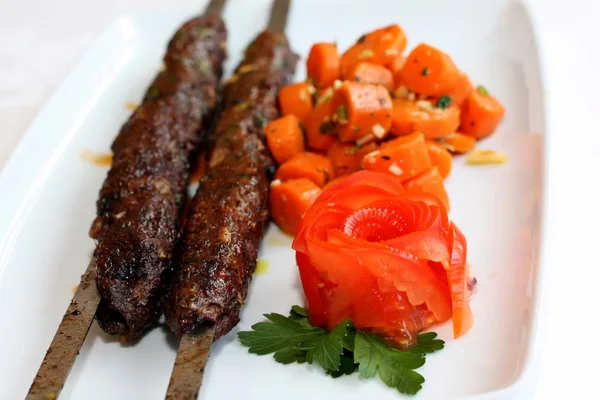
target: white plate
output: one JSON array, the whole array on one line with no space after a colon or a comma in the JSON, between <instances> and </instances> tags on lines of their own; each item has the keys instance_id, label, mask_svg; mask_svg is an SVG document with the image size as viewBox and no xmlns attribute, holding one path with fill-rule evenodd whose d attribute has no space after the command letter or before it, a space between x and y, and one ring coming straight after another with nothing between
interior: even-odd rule
<instances>
[{"instance_id":1,"label":"white plate","mask_svg":"<svg viewBox=\"0 0 600 400\"><path fill-rule=\"evenodd\" d=\"M498 398L515 394L530 372L535 345L540 283L539 240L544 176L543 97L534 36L525 4L502 1L353 1L351 8L341 1L295 0L292 7L288 31L293 49L304 56L314 41L334 40L344 49L362 33L385 24L398 23L408 32L409 48L424 40L449 52L476 83L483 83L507 106L507 115L497 134L480 145L508 154L509 162L501 166L472 167L457 158L448 186L452 204L452 217L465 234L469 244L468 262L476 268L480 289L472 301L476 324L466 336L453 341L449 324L435 328L447 342L445 350L428 357L426 366L419 370L427 378L418 399L464 398L473 395ZM23 398L95 246L86 233L95 214L95 201L106 171L81 160L81 149L105 152L129 113L124 104L139 99L160 65L166 42L178 25L197 10L183 9L121 17L98 39L39 116L0 176L0 321L0 399ZM291 305L303 302L289 239L271 225L261 250L261 257L269 261L268 273L256 276L238 328L214 345L201 394L203 399L260 398L363 398L395 399L400 396L377 380L364 381L355 376L333 380L309 365L279 366L271 357L250 355L237 341L235 332L261 320L263 312L287 312ZM122 346L116 339L103 334L94 323L63 392L63 399L161 399L164 395L175 354L175 340L165 329L155 329L134 346ZM231 1L225 12L230 32L227 74L238 61L242 50L267 22L270 1ZM305 74L302 59L296 78L303 79Z\"/></svg>"}]
</instances>

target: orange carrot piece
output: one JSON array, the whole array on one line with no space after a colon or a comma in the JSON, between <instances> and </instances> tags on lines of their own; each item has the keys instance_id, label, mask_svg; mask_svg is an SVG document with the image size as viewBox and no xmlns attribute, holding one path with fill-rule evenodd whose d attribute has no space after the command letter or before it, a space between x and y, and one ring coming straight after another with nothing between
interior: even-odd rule
<instances>
[{"instance_id":1,"label":"orange carrot piece","mask_svg":"<svg viewBox=\"0 0 600 400\"><path fill-rule=\"evenodd\" d=\"M452 167L453 158L451 153L444 147L438 143L431 141L427 143L428 152L432 165L437 168L439 172L443 179L446 179L450 175Z\"/></svg>"},{"instance_id":2,"label":"orange carrot piece","mask_svg":"<svg viewBox=\"0 0 600 400\"><path fill-rule=\"evenodd\" d=\"M382 144L380 149L365 155L362 162L364 169L377 172L390 173L400 179L400 181L404 181L414 177L423 172L432 166L424 136L419 131L412 134L396 138Z\"/></svg>"},{"instance_id":3,"label":"orange carrot piece","mask_svg":"<svg viewBox=\"0 0 600 400\"><path fill-rule=\"evenodd\" d=\"M312 110L313 106L311 94L309 92L309 85L306 81L292 84L286 86L280 90L278 97L281 112L283 116L293 114L303 123Z\"/></svg>"},{"instance_id":4,"label":"orange carrot piece","mask_svg":"<svg viewBox=\"0 0 600 400\"><path fill-rule=\"evenodd\" d=\"M383 139L389 132L392 121L392 102L389 93L383 86L354 82L344 82L341 87L334 92L332 102L333 119L336 124L339 137L342 142L348 142L362 140L369 135L374 139Z\"/></svg>"},{"instance_id":5,"label":"orange carrot piece","mask_svg":"<svg viewBox=\"0 0 600 400\"><path fill-rule=\"evenodd\" d=\"M363 156L374 151L379 147L375 143L371 142L361 147L359 147L350 143L343 143L337 140L328 148L327 155L330 160L336 177L350 174L360 170Z\"/></svg>"},{"instance_id":6,"label":"orange carrot piece","mask_svg":"<svg viewBox=\"0 0 600 400\"><path fill-rule=\"evenodd\" d=\"M309 148L315 150L324 151L328 149L336 139L336 134L335 127L331 119L332 112L331 103L331 98L327 99L323 97L318 102L312 113L308 116L305 122L306 136Z\"/></svg>"},{"instance_id":7,"label":"orange carrot piece","mask_svg":"<svg viewBox=\"0 0 600 400\"><path fill-rule=\"evenodd\" d=\"M265 132L267 145L273 157L278 164L282 164L293 157L304 152L304 138L299 119L295 115L291 114L269 122L265 128Z\"/></svg>"},{"instance_id":8,"label":"orange carrot piece","mask_svg":"<svg viewBox=\"0 0 600 400\"><path fill-rule=\"evenodd\" d=\"M449 198L444 185L443 178L435 165L418 176L403 183L403 185L407 192L413 194L428 194L436 196L445 205L447 210L450 211L450 205Z\"/></svg>"},{"instance_id":9,"label":"orange carrot piece","mask_svg":"<svg viewBox=\"0 0 600 400\"><path fill-rule=\"evenodd\" d=\"M412 50L400 72L401 78L410 90L426 96L441 96L447 93L454 88L459 77L460 72L450 57L438 49L422 43Z\"/></svg>"},{"instance_id":10,"label":"orange carrot piece","mask_svg":"<svg viewBox=\"0 0 600 400\"><path fill-rule=\"evenodd\" d=\"M477 139L485 138L493 133L502 119L505 113L505 109L501 103L494 97L482 86L478 86L477 89L472 91L467 98L463 106L461 116L461 131L468 135L475 137Z\"/></svg>"},{"instance_id":11,"label":"orange carrot piece","mask_svg":"<svg viewBox=\"0 0 600 400\"><path fill-rule=\"evenodd\" d=\"M317 88L324 88L332 85L339 75L340 57L336 43L316 43L311 48L307 61L307 74L309 78Z\"/></svg>"},{"instance_id":12,"label":"orange carrot piece","mask_svg":"<svg viewBox=\"0 0 600 400\"><path fill-rule=\"evenodd\" d=\"M298 227L305 213L312 205L316 199L321 194L322 190L308 179L302 178L279 183L274 182L271 186L270 191L270 210L272 218L277 225L285 232L292 235L296 234Z\"/></svg>"},{"instance_id":13,"label":"orange carrot piece","mask_svg":"<svg viewBox=\"0 0 600 400\"><path fill-rule=\"evenodd\" d=\"M458 107L462 107L462 106L473 89L472 83L467 75L461 72L458 77L454 87L452 88L446 93Z\"/></svg>"},{"instance_id":14,"label":"orange carrot piece","mask_svg":"<svg viewBox=\"0 0 600 400\"><path fill-rule=\"evenodd\" d=\"M382 66L366 62L360 62L354 66L354 68L350 70L350 75L344 79L358 82L384 86L388 91L392 91L394 88L394 77L390 70Z\"/></svg>"},{"instance_id":15,"label":"orange carrot piece","mask_svg":"<svg viewBox=\"0 0 600 400\"><path fill-rule=\"evenodd\" d=\"M406 36L400 25L391 25L371 32L363 36L342 55L340 63L340 76L348 76L350 70L359 62L366 61L386 67L390 67L394 61L402 52L406 46Z\"/></svg>"},{"instance_id":16,"label":"orange carrot piece","mask_svg":"<svg viewBox=\"0 0 600 400\"><path fill-rule=\"evenodd\" d=\"M475 147L476 141L474 137L470 136L457 132L455 132L438 139L438 142L447 149L451 153L461 154L466 153L470 151Z\"/></svg>"},{"instance_id":17,"label":"orange carrot piece","mask_svg":"<svg viewBox=\"0 0 600 400\"><path fill-rule=\"evenodd\" d=\"M424 100L414 101L410 101L406 99L395 99L392 100L393 106L393 116L391 130L392 135L398 136L409 134L416 131L424 132L426 139L433 139L442 137L456 131L460 124L460 109L455 104L451 104L446 108L441 108L436 106L430 101Z\"/></svg>"},{"instance_id":18,"label":"orange carrot piece","mask_svg":"<svg viewBox=\"0 0 600 400\"><path fill-rule=\"evenodd\" d=\"M294 157L281 165L276 172L274 178L285 182L289 180L305 178L308 179L318 186L323 187L328 181L334 177L333 169L330 160L325 156L318 154L309 152L305 152Z\"/></svg>"}]
</instances>

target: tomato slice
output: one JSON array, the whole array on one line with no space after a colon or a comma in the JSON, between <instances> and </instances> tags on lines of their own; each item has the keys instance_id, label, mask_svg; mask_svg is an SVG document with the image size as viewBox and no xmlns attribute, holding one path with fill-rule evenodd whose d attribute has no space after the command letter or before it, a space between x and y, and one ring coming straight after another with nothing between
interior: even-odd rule
<instances>
[{"instance_id":1,"label":"tomato slice","mask_svg":"<svg viewBox=\"0 0 600 400\"><path fill-rule=\"evenodd\" d=\"M451 230L453 237L453 243L450 269L448 272L448 281L450 286L453 312L453 317L454 337L456 338L467 332L473 326L473 315L470 307L469 300L467 265L466 261L467 247L466 238L454 223L451 223Z\"/></svg>"},{"instance_id":2,"label":"tomato slice","mask_svg":"<svg viewBox=\"0 0 600 400\"><path fill-rule=\"evenodd\" d=\"M446 209L441 201L433 196L408 194L392 175L363 171L341 179L320 195L304 216L293 244L304 291L307 299L311 323L332 329L345 318L351 318L357 328L372 331L393 339L402 345L414 342L420 331L436 323L453 319L455 337L465 333L472 326L472 315L468 301L466 253L466 240L457 227L449 220Z\"/></svg>"}]
</instances>

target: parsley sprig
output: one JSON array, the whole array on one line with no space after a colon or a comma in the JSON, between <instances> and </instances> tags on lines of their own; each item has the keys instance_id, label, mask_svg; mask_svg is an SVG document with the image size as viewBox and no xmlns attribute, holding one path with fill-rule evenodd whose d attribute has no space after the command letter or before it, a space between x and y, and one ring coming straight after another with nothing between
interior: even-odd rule
<instances>
[{"instance_id":1,"label":"parsley sprig","mask_svg":"<svg viewBox=\"0 0 600 400\"><path fill-rule=\"evenodd\" d=\"M419 334L417 345L406 352L389 346L385 341L375 335L355 329L351 320L344 320L329 332L322 328L313 326L309 323L307 310L298 306L293 306L288 317L276 313L264 314L269 322L260 322L252 326L252 330L239 332L238 336L244 346L249 347L249 352L260 355L274 354L274 359L282 364L301 363L317 364L329 375L335 378L357 372L364 378L371 378L378 375L385 384L405 394L417 394L425 380L416 370L423 365L427 354L443 349L444 341L436 338L438 334L431 332Z\"/></svg>"}]
</instances>

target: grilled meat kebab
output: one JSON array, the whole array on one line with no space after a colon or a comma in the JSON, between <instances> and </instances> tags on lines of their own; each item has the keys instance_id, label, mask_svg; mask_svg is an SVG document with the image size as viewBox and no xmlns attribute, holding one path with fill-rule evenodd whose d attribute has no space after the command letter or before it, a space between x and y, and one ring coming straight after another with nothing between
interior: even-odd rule
<instances>
[{"instance_id":1,"label":"grilled meat kebab","mask_svg":"<svg viewBox=\"0 0 600 400\"><path fill-rule=\"evenodd\" d=\"M164 297L163 308L168 324L179 336L199 330L204 323L215 323L215 339L225 334L238 324L240 309L245 300L256 263L258 249L269 219L268 204L268 189L274 163L266 147L263 128L266 123L278 117L277 92L292 79L299 57L290 50L287 40L283 34L266 30L258 35L246 50L244 58L226 84L224 91L224 110L213 134L214 149L210 159L208 172L200 181L198 190L192 201L181 241L175 258L173 279Z\"/></svg>"},{"instance_id":2,"label":"grilled meat kebab","mask_svg":"<svg viewBox=\"0 0 600 400\"><path fill-rule=\"evenodd\" d=\"M113 161L97 201L97 215L90 230L90 236L98 242L94 254L97 266L97 287L102 298L96 316L99 325L108 333L133 338L139 336L156 320L160 313L158 301L171 266L172 258L179 231L179 218L189 182L190 164L196 155L203 135L211 126L219 99L218 92L223 63L226 56L226 32L224 22L217 14L206 14L186 22L170 40L164 60L164 67L147 91L142 103L123 126L112 145Z\"/></svg>"}]
</instances>

